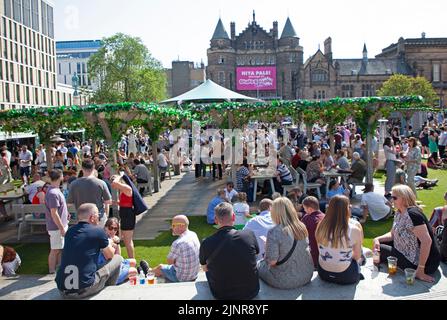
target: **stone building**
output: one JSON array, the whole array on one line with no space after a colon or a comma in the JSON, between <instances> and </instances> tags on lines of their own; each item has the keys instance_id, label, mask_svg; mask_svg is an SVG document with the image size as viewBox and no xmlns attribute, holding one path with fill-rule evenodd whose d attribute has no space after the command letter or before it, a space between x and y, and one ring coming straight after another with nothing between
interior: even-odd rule
<instances>
[{"instance_id":1,"label":"stone building","mask_svg":"<svg viewBox=\"0 0 447 320\"><path fill-rule=\"evenodd\" d=\"M273 22L273 28L268 31L264 30L256 21L255 13L253 13L253 20L240 34L236 36L236 24L232 22L229 36L220 18L211 39L211 45L207 52L208 57L207 78L229 89L251 97L258 97L265 100L274 99L294 99L299 98L301 80L300 76L303 64L303 49L299 44L299 38L289 18L287 20L280 37L278 30L278 22Z\"/></svg>"},{"instance_id":2,"label":"stone building","mask_svg":"<svg viewBox=\"0 0 447 320\"><path fill-rule=\"evenodd\" d=\"M172 69L165 69L165 72L167 80L167 94L169 98L175 97L189 91L205 82L205 66L203 62L199 64L195 64L189 61L172 61Z\"/></svg>"}]
</instances>

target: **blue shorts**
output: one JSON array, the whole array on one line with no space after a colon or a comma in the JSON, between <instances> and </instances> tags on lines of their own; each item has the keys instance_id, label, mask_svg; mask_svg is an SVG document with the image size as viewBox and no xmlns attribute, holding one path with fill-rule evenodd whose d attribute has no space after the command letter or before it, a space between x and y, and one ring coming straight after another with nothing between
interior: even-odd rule
<instances>
[{"instance_id":1,"label":"blue shorts","mask_svg":"<svg viewBox=\"0 0 447 320\"><path fill-rule=\"evenodd\" d=\"M163 265L161 269L161 271L165 279L169 280L171 282L179 282L179 281L176 275L176 271L173 265Z\"/></svg>"},{"instance_id":2,"label":"blue shorts","mask_svg":"<svg viewBox=\"0 0 447 320\"><path fill-rule=\"evenodd\" d=\"M119 276L116 282L116 286L117 285L124 283L127 280L129 272L130 266L130 261L129 259L125 259L121 264Z\"/></svg>"}]
</instances>

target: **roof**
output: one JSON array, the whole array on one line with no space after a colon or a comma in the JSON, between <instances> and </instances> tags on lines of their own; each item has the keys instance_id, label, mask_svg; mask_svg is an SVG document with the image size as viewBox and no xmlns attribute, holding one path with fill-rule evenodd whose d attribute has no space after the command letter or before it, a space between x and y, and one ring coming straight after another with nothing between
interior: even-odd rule
<instances>
[{"instance_id":1,"label":"roof","mask_svg":"<svg viewBox=\"0 0 447 320\"><path fill-rule=\"evenodd\" d=\"M255 102L260 100L251 97L245 96L227 89L217 84L210 80L207 80L206 82L190 91L179 96L168 100L162 101L162 103L176 103L181 104L184 102L202 102L243 101L250 101Z\"/></svg>"},{"instance_id":2,"label":"roof","mask_svg":"<svg viewBox=\"0 0 447 320\"><path fill-rule=\"evenodd\" d=\"M73 49L88 49L95 48L99 49L102 45L102 41L100 40L78 40L76 41L57 41L56 44L56 50Z\"/></svg>"},{"instance_id":3,"label":"roof","mask_svg":"<svg viewBox=\"0 0 447 320\"><path fill-rule=\"evenodd\" d=\"M283 30L283 34L282 32L281 38L296 37L298 37L296 32L290 20L290 18L287 18L284 29Z\"/></svg>"},{"instance_id":4,"label":"roof","mask_svg":"<svg viewBox=\"0 0 447 320\"><path fill-rule=\"evenodd\" d=\"M407 38L409 39L404 39L404 43L405 45L414 46L447 46L447 38ZM398 43L394 43L389 46L383 49L381 54L377 55L379 56L385 53L387 53L397 49Z\"/></svg>"},{"instance_id":5,"label":"roof","mask_svg":"<svg viewBox=\"0 0 447 320\"><path fill-rule=\"evenodd\" d=\"M376 75L397 74L395 73L404 74L413 74L411 67L403 61L395 59L370 59L365 63L363 59L336 59L333 63L338 63L339 67L339 72L341 76L356 75L358 74L363 75Z\"/></svg>"},{"instance_id":6,"label":"roof","mask_svg":"<svg viewBox=\"0 0 447 320\"><path fill-rule=\"evenodd\" d=\"M219 17L219 20L216 27L213 35L211 40L224 39L229 39L229 37L225 29L221 19Z\"/></svg>"}]
</instances>

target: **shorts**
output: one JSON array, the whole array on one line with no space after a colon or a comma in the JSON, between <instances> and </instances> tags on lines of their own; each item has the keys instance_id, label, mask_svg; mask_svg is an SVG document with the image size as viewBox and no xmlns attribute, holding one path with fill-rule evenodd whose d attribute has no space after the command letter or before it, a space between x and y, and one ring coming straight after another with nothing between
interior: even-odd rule
<instances>
[{"instance_id":1,"label":"shorts","mask_svg":"<svg viewBox=\"0 0 447 320\"><path fill-rule=\"evenodd\" d=\"M122 231L132 231L135 229L136 221L136 216L133 211L133 208L120 207L119 212L121 228Z\"/></svg>"},{"instance_id":2,"label":"shorts","mask_svg":"<svg viewBox=\"0 0 447 320\"><path fill-rule=\"evenodd\" d=\"M121 263L119 276L116 282L116 286L117 285L124 283L127 280L129 272L130 266L130 260L128 259L126 259Z\"/></svg>"},{"instance_id":3,"label":"shorts","mask_svg":"<svg viewBox=\"0 0 447 320\"><path fill-rule=\"evenodd\" d=\"M179 282L179 281L176 275L176 271L173 265L162 265L161 271L165 279L166 279L171 282Z\"/></svg>"},{"instance_id":4,"label":"shorts","mask_svg":"<svg viewBox=\"0 0 447 320\"><path fill-rule=\"evenodd\" d=\"M31 173L31 167L20 167L20 175L21 177L25 176L29 177Z\"/></svg>"},{"instance_id":5,"label":"shorts","mask_svg":"<svg viewBox=\"0 0 447 320\"><path fill-rule=\"evenodd\" d=\"M62 250L64 247L64 243L65 237L62 237L59 230L50 230L52 231L48 231L48 233L50 236L50 246L51 250ZM68 227L66 227L65 229L67 232Z\"/></svg>"}]
</instances>

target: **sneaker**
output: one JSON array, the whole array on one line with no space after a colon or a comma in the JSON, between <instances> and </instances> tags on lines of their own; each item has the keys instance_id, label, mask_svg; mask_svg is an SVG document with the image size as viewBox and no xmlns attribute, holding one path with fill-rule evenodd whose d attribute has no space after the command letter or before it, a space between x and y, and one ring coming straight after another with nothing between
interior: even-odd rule
<instances>
[{"instance_id":1,"label":"sneaker","mask_svg":"<svg viewBox=\"0 0 447 320\"><path fill-rule=\"evenodd\" d=\"M142 268L141 267L137 267L137 273L138 275L141 274ZM144 271L143 270L143 272L144 272Z\"/></svg>"},{"instance_id":2,"label":"sneaker","mask_svg":"<svg viewBox=\"0 0 447 320\"><path fill-rule=\"evenodd\" d=\"M140 262L140 267L144 273L146 275L147 275L150 269L149 263L147 261L143 260L141 261Z\"/></svg>"}]
</instances>

